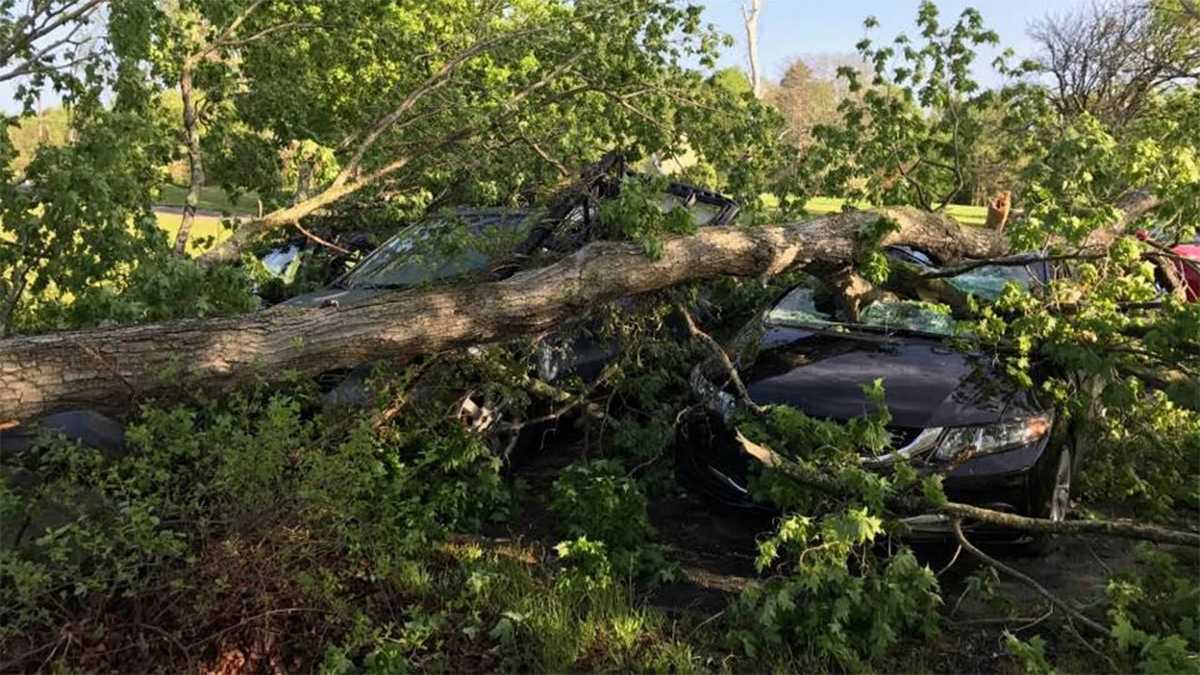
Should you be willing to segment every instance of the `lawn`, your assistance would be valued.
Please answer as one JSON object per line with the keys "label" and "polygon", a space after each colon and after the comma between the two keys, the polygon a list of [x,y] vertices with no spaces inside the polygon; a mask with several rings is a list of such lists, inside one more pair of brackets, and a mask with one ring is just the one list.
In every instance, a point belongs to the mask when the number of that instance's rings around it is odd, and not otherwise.
{"label": "lawn", "polygon": [[[196,245],[197,241],[209,237],[215,237],[217,241],[225,238],[231,232],[222,225],[221,217],[197,215],[194,221],[189,241],[188,252],[194,255],[202,251]],[[173,242],[177,233],[182,220],[182,215],[178,213],[160,212],[156,213],[159,226],[167,233],[169,240]]]}
{"label": "lawn", "polygon": [[[983,206],[977,206],[952,204],[947,206],[945,210],[946,214],[963,224],[979,226],[986,222],[987,208]],[[833,213],[841,210],[844,200],[839,198],[817,197],[807,201],[806,210],[811,213],[818,214]]]}
{"label": "lawn", "polygon": [[[223,190],[216,186],[204,186],[201,190],[198,208],[205,211],[228,212],[234,214],[252,214],[256,212],[257,202],[257,196],[252,193],[242,195],[236,205],[231,203]],[[158,203],[164,206],[183,207],[186,203],[188,188],[167,183],[161,190]]]}

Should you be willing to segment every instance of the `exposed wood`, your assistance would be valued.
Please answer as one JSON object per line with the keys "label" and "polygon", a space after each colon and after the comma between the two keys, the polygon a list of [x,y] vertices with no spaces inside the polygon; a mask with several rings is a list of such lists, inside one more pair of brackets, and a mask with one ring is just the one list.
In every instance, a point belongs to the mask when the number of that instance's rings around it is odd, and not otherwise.
{"label": "exposed wood", "polygon": [[602,302],[720,276],[769,276],[803,265],[839,266],[855,259],[861,244],[859,231],[886,216],[899,224],[881,243],[911,245],[934,251],[948,262],[1004,254],[1005,243],[996,233],[977,228],[963,228],[947,217],[909,208],[836,214],[787,225],[750,229],[706,228],[696,235],[666,239],[661,257],[651,261],[636,244],[596,242],[547,267],[525,271],[501,281],[388,292],[361,304],[309,309],[282,306],[240,317],[172,322],[117,329],[65,332],[0,340],[0,419],[24,419],[59,408],[87,406],[103,410],[124,410],[136,399],[188,387],[223,388],[254,378],[279,378],[287,371],[311,375],[379,359],[402,359],[544,331],[579,317]]}
{"label": "exposed wood", "polygon": [[1007,224],[1011,208],[1011,192],[1007,191],[1002,191],[988,203],[988,208],[985,226],[990,229],[1002,232]]}

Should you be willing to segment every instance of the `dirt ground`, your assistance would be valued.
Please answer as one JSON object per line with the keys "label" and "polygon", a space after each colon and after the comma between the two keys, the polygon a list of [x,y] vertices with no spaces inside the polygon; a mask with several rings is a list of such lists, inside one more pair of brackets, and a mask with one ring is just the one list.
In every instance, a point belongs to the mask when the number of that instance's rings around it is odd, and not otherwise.
{"label": "dirt ground", "polygon": [[[914,545],[915,553],[938,574],[944,597],[942,633],[934,644],[913,644],[905,662],[895,664],[896,669],[938,672],[1021,673],[1005,648],[1003,634],[1006,629],[1025,639],[1040,634],[1054,662],[1068,665],[1065,671],[1092,672],[1103,666],[1051,605],[1030,586],[1002,574],[990,599],[969,591],[968,580],[982,565],[964,551],[955,557],[955,545]],[[648,589],[647,603],[670,614],[709,618],[721,612],[738,592],[759,577],[754,568],[757,539],[772,529],[771,517],[745,513],[711,504],[675,485],[660,494],[650,496],[649,515],[668,558],[680,564],[680,580]],[[1102,622],[1105,588],[1109,574],[1133,567],[1133,542],[1116,539],[1064,537],[1054,540],[1043,555],[1022,555],[1012,548],[996,547],[986,549],[1000,560],[1037,580],[1050,592]],[[585,446],[577,441],[551,444],[519,464],[515,474],[524,484],[519,511],[509,523],[494,528],[488,535],[533,543],[548,551],[558,540],[554,515],[546,507],[551,485],[564,466],[586,455]]]}

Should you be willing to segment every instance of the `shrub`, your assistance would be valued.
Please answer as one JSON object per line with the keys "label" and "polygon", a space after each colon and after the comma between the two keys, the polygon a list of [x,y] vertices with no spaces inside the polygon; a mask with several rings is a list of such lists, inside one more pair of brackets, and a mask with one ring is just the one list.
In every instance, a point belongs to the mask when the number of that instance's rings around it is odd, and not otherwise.
{"label": "shrub", "polygon": [[1137,550],[1137,569],[1110,579],[1107,591],[1112,604],[1109,612],[1117,650],[1123,654],[1133,656],[1139,670],[1145,673],[1200,673],[1200,664],[1195,657],[1200,648],[1200,591],[1195,582],[1195,572],[1200,562],[1196,551],[1186,549],[1164,550],[1143,543]]}
{"label": "shrub", "polygon": [[904,636],[915,631],[929,637],[937,631],[940,599],[937,580],[928,566],[921,566],[907,548],[887,560],[878,560],[869,547],[882,531],[882,522],[864,509],[850,509],[815,522],[808,517],[792,515],[782,520],[775,535],[760,544],[759,569],[780,563],[787,573],[746,589],[735,603],[730,638],[752,657],[773,652],[787,654],[800,649],[799,657],[832,662],[850,670],[882,656]]}
{"label": "shrub", "polygon": [[[589,567],[596,567],[594,557],[606,554],[614,573],[639,577],[651,575],[666,578],[670,573],[660,547],[651,543],[655,533],[648,520],[646,499],[637,481],[627,476],[621,463],[611,460],[580,461],[567,467],[553,485],[550,508],[558,517],[563,534],[573,540],[565,543],[563,550],[578,560],[587,560]],[[593,544],[601,544],[603,549],[597,550]]]}

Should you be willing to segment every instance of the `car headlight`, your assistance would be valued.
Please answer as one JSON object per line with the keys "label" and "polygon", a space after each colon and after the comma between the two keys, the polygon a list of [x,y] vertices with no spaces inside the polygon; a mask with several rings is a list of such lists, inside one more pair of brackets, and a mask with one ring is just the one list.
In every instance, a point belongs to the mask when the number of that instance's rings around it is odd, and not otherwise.
{"label": "car headlight", "polygon": [[1037,416],[987,425],[947,428],[937,446],[935,457],[940,460],[949,461],[965,453],[975,456],[997,453],[1031,444],[1041,439],[1049,433],[1052,419],[1048,416]]}

